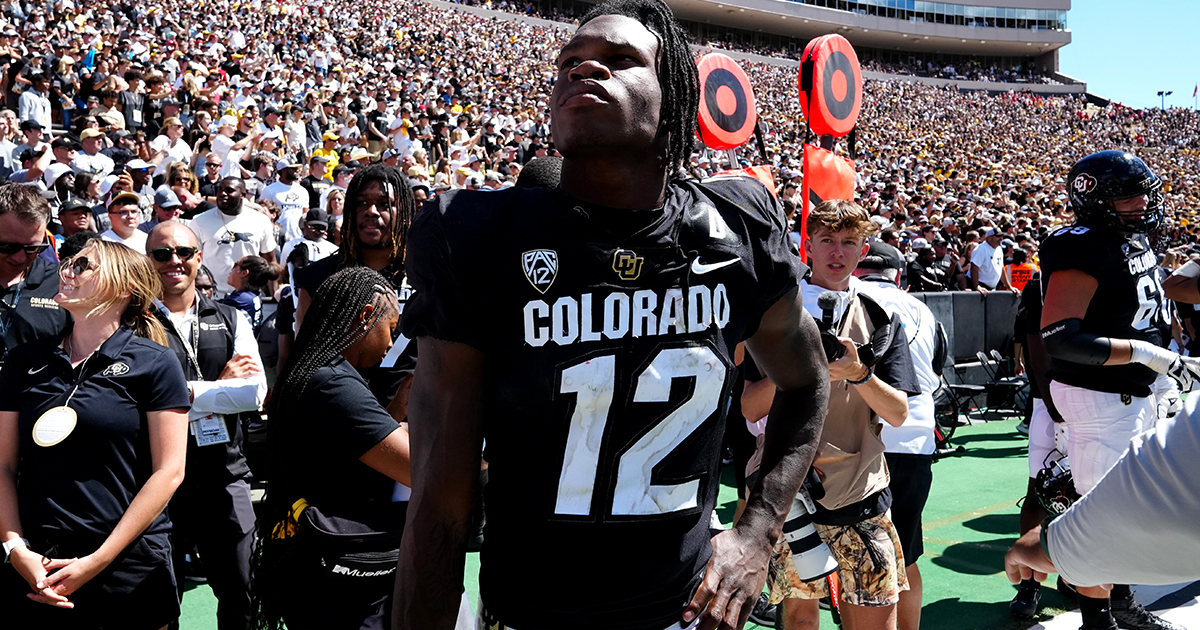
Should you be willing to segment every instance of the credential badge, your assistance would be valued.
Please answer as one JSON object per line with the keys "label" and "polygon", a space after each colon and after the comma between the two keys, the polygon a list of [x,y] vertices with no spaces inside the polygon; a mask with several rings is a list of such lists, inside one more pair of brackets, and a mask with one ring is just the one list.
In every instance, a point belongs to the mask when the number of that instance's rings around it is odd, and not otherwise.
{"label": "credential badge", "polygon": [[528,251],[522,254],[522,267],[527,278],[534,288],[543,294],[548,290],[555,280],[558,268],[558,257],[556,251],[540,249]]}

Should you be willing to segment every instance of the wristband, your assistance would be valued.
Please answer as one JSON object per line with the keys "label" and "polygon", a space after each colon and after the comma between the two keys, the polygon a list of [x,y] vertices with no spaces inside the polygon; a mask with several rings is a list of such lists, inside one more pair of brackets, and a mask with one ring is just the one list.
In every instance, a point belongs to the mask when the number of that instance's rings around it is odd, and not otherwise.
{"label": "wristband", "polygon": [[869,381],[873,376],[873,372],[872,368],[868,366],[866,373],[860,380],[853,380],[847,379],[846,382],[852,385],[860,385],[865,383]]}
{"label": "wristband", "polygon": [[4,562],[7,564],[11,563],[11,553],[18,548],[28,548],[29,544],[27,539],[19,537],[2,543],[2,545],[5,557]]}
{"label": "wristband", "polygon": [[1191,278],[1200,277],[1200,264],[1193,260],[1189,260],[1189,261],[1176,270],[1173,275],[1176,275]]}
{"label": "wristband", "polygon": [[1050,524],[1056,519],[1058,515],[1054,515],[1052,516],[1047,516],[1043,521],[1041,525],[1041,530],[1039,536],[1040,544],[1045,555],[1053,561],[1050,552],[1048,542],[1048,529]]}

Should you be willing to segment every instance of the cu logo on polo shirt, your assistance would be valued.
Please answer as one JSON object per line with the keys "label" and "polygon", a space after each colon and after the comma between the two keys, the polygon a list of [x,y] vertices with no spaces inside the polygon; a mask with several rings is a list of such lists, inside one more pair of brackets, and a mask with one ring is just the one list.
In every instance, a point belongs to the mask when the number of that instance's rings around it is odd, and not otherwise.
{"label": "cu logo on polo shirt", "polygon": [[123,362],[117,362],[105,368],[101,374],[101,376],[118,376],[126,374],[130,371],[129,365]]}

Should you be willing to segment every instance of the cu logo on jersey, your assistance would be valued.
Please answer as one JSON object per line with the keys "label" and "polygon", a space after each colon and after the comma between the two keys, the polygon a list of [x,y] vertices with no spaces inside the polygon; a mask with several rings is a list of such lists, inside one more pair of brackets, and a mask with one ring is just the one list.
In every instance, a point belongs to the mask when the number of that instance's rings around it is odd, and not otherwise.
{"label": "cu logo on jersey", "polygon": [[525,275],[535,289],[544,294],[554,282],[558,267],[558,257],[556,252],[552,250],[532,250],[522,254],[522,264]]}
{"label": "cu logo on jersey", "polygon": [[1085,194],[1089,193],[1095,189],[1097,185],[1097,181],[1095,177],[1087,173],[1082,173],[1075,178],[1072,183],[1072,186],[1077,193],[1081,194]]}
{"label": "cu logo on jersey", "polygon": [[613,269],[621,280],[626,280],[630,281],[635,280],[639,277],[644,262],[644,258],[636,255],[632,250],[623,249],[619,249],[614,252]]}

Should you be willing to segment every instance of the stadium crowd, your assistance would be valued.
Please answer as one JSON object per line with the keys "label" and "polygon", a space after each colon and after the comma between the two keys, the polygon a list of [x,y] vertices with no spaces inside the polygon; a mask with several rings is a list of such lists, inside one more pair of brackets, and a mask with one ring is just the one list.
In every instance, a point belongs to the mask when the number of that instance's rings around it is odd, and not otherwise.
{"label": "stadium crowd", "polygon": [[[392,356],[390,334],[412,289],[404,277],[406,209],[451,190],[511,189],[529,163],[556,155],[549,117],[555,57],[570,37],[572,16],[553,14],[562,26],[546,26],[515,17],[498,19],[409,0],[240,2],[157,0],[151,3],[68,0],[39,4],[14,1],[4,5],[0,34],[0,181],[36,189],[49,207],[44,226],[54,238],[52,249],[16,245],[5,257],[38,254],[49,264],[68,259],[60,278],[71,283],[116,260],[136,274],[156,273],[187,288],[157,285],[164,313],[153,314],[150,279],[140,288],[138,320],[184,324],[191,308],[207,330],[228,330],[228,357],[201,356],[199,327],[170,341],[188,382],[237,381],[241,393],[217,404],[194,388],[189,417],[195,439],[237,444],[242,438],[237,414],[257,414],[267,390],[255,344],[265,328],[279,333],[278,366],[282,369],[295,342],[296,362],[326,363],[344,359],[346,367],[322,386]],[[974,92],[898,80],[867,82],[855,141],[838,140],[836,150],[856,162],[858,201],[873,223],[856,228],[894,246],[906,259],[893,267],[912,291],[1022,289],[1043,238],[1072,220],[1064,176],[1079,157],[1108,148],[1137,152],[1162,179],[1168,218],[1151,239],[1167,265],[1194,244],[1199,201],[1193,179],[1200,149],[1200,116],[1188,109],[1138,110],[1115,104],[1099,107],[1082,96]],[[756,89],[761,137],[733,153],[701,150],[684,158],[687,173],[699,180],[726,170],[767,164],[798,232],[802,146],[814,140],[803,124],[793,66],[742,62]],[[239,531],[219,540],[208,538],[180,500],[207,501],[212,488],[182,486],[171,506],[189,524],[187,553],[211,544],[237,550],[213,569],[223,628],[244,627],[250,546],[255,533],[244,456],[232,450],[213,478],[186,473],[218,488]],[[866,62],[868,70],[972,80],[1050,82],[1029,69],[925,67]],[[398,492],[410,481],[405,442],[375,454],[345,458],[341,465],[366,464],[394,479]],[[387,437],[407,400],[328,413],[373,417],[373,437]],[[337,358],[319,335],[349,335],[330,314],[360,317],[364,332]],[[338,268],[369,266],[380,273],[340,273],[342,297],[313,298]],[[143,401],[155,413],[180,409],[178,398],[150,390]],[[94,235],[152,256],[128,260],[126,252],[86,242]],[[368,376],[345,391],[369,399],[377,382]],[[299,270],[326,258],[320,277],[305,282]],[[263,300],[278,302],[280,319],[265,323]],[[321,317],[319,333],[300,334],[304,317]],[[35,337],[47,331],[16,330],[6,318],[3,335]],[[539,16],[534,6],[503,3],[494,7]],[[232,414],[232,425],[209,424],[214,414]],[[260,523],[259,538],[287,538]],[[52,588],[37,587],[46,604],[57,602]],[[8,207],[10,192],[0,194],[0,222]],[[154,495],[164,506],[170,495],[162,486]],[[181,468],[179,452],[163,458]],[[316,480],[317,492],[337,490]],[[3,286],[0,297],[21,298]]]}

